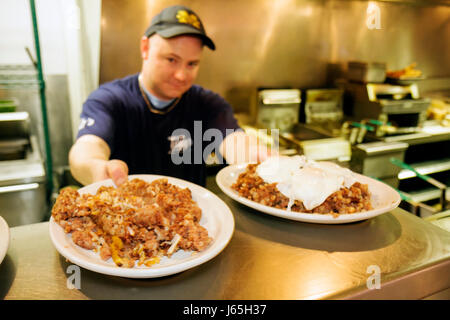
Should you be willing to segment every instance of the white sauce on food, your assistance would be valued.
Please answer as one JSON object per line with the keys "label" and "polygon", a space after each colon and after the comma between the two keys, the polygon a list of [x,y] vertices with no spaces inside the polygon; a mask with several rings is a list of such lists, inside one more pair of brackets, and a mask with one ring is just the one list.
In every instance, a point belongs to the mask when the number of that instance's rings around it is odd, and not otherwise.
{"label": "white sauce on food", "polygon": [[266,183],[277,183],[277,189],[285,196],[289,198],[288,211],[296,200],[302,201],[306,209],[311,210],[324,202],[330,195],[344,187],[348,188],[357,181],[354,174],[351,170],[341,167],[331,162],[308,160],[305,156],[297,156],[292,157],[282,156],[269,158],[257,166],[256,172]]}

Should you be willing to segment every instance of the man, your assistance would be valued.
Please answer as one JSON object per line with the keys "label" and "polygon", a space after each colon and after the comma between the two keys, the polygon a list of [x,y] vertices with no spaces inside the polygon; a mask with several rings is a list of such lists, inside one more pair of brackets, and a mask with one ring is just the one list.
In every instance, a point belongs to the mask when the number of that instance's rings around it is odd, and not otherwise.
{"label": "man", "polygon": [[204,45],[215,51],[214,42],[207,36],[201,20],[191,9],[183,6],[173,6],[165,9],[153,18],[151,24],[141,39],[140,48],[143,61],[140,73],[104,84],[91,94],[83,106],[78,137],[69,154],[69,162],[73,176],[83,184],[88,184],[111,177],[117,186],[126,181],[128,174],[158,174],[178,177],[202,185],[206,183],[206,170],[203,152],[208,142],[203,139],[203,133],[209,129],[222,134],[214,140],[220,153],[229,163],[264,160],[269,154],[268,150],[257,145],[256,139],[245,134],[239,127],[229,104],[220,96],[193,83],[197,75]]}

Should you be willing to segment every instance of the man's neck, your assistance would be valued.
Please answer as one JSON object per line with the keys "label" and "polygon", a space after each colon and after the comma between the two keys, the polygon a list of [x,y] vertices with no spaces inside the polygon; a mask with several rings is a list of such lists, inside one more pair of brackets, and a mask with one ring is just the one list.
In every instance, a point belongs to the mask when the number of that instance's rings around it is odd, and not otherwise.
{"label": "man's neck", "polygon": [[142,80],[142,76],[140,73],[139,78],[139,80],[145,93],[153,106],[157,109],[163,109],[169,106],[175,99],[170,99],[168,100],[162,99],[158,97],[153,94],[145,87],[145,83]]}

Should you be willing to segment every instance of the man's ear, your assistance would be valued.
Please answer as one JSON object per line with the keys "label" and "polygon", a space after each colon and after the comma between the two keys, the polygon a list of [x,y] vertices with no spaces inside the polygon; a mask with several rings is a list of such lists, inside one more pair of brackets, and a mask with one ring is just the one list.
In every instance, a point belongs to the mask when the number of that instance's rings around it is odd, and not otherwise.
{"label": "man's ear", "polygon": [[148,52],[150,44],[149,38],[148,38],[145,36],[144,35],[141,39],[140,46],[141,53],[141,57],[145,60],[148,56]]}

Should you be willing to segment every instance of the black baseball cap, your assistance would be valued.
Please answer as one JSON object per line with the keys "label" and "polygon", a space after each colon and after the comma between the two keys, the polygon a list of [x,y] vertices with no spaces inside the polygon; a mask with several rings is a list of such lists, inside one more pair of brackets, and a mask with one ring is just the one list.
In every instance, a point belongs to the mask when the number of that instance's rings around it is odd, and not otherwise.
{"label": "black baseball cap", "polygon": [[149,37],[156,33],[165,38],[171,38],[180,35],[195,35],[200,37],[205,45],[212,50],[215,50],[215,45],[211,39],[207,36],[202,23],[198,15],[186,6],[176,5],[175,6],[171,6],[164,9],[152,19],[151,23],[145,32],[145,36]]}

